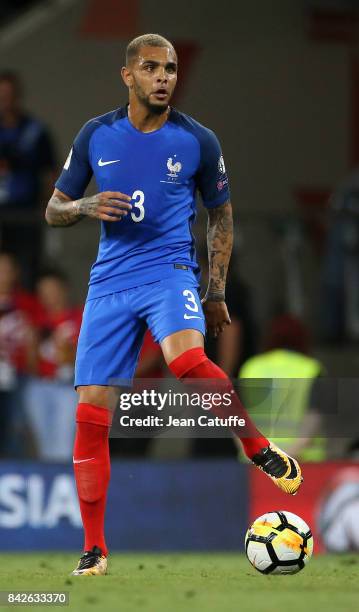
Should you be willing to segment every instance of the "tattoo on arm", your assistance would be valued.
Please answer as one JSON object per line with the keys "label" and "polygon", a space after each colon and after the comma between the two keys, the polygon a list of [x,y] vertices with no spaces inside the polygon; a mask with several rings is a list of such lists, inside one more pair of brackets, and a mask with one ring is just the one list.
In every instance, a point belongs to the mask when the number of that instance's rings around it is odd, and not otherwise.
{"label": "tattoo on arm", "polygon": [[58,192],[51,197],[47,206],[45,218],[48,224],[55,227],[61,227],[74,225],[84,217],[80,210],[80,201],[73,201]]}
{"label": "tattoo on arm", "polygon": [[206,299],[213,301],[225,301],[225,288],[227,272],[233,243],[233,220],[231,203],[228,201],[222,205],[213,209],[208,209],[207,241],[209,262],[209,283],[206,295]]}
{"label": "tattoo on arm", "polygon": [[49,225],[58,227],[65,226],[70,226],[76,223],[86,216],[103,221],[116,222],[120,221],[132,209],[131,200],[131,196],[118,191],[114,192],[107,191],[103,192],[76,200],[73,200],[65,194],[55,189],[46,209],[46,220]]}

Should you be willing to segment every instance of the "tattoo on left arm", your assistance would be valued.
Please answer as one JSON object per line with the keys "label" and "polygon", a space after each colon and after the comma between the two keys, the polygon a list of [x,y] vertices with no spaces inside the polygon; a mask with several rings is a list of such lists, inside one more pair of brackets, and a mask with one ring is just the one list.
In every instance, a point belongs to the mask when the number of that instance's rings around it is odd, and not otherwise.
{"label": "tattoo on left arm", "polygon": [[206,300],[217,301],[225,301],[225,288],[227,272],[232,249],[233,239],[233,224],[232,207],[229,200],[222,205],[213,209],[208,209],[207,241],[209,261],[209,283],[206,295]]}

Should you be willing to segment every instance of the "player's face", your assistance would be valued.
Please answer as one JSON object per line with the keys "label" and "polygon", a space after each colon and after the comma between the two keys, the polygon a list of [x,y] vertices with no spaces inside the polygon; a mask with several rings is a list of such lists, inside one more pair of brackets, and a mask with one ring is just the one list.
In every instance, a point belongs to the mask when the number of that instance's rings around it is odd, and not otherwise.
{"label": "player's face", "polygon": [[152,47],[146,46],[141,48],[138,55],[129,68],[129,84],[139,101],[152,112],[157,114],[161,114],[166,111],[177,81],[177,58],[173,48]]}

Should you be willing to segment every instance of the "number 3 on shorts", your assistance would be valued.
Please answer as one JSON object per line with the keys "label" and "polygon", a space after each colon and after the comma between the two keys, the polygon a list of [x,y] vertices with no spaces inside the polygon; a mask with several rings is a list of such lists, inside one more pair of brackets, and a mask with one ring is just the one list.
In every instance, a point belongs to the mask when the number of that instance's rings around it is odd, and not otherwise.
{"label": "number 3 on shorts", "polygon": [[197,304],[195,296],[193,292],[187,289],[182,292],[183,296],[187,298],[187,302],[189,302],[190,303],[185,303],[185,308],[192,312],[196,312],[196,314],[199,310],[198,304]]}

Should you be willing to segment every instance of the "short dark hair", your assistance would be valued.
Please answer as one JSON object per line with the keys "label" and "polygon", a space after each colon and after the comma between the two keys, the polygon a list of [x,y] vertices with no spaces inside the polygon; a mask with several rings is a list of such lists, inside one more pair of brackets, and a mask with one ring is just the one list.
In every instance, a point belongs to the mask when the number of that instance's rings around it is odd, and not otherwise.
{"label": "short dark hair", "polygon": [[176,53],[173,44],[167,39],[161,35],[157,34],[150,33],[139,36],[135,38],[127,45],[126,52],[126,66],[137,56],[139,51],[141,47],[145,46],[158,47],[167,47],[171,49]]}

